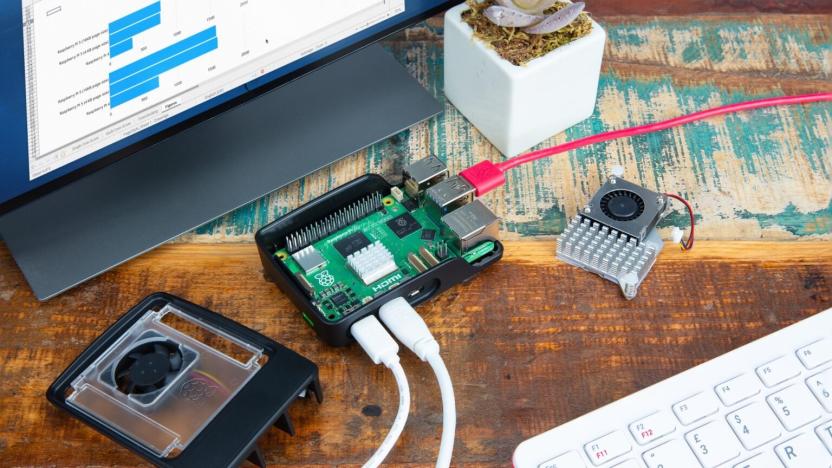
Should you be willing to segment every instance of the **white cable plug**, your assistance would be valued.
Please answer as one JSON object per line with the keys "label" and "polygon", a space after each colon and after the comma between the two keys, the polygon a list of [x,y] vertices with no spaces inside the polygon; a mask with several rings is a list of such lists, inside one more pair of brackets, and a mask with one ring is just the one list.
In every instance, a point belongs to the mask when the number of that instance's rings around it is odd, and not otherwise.
{"label": "white cable plug", "polygon": [[678,227],[674,226],[672,229],[671,233],[672,243],[677,244],[681,243],[684,235],[684,232]]}
{"label": "white cable plug", "polygon": [[412,351],[422,360],[428,362],[435,374],[439,385],[443,407],[443,427],[439,452],[436,463],[436,468],[446,468],[450,466],[454,443],[456,422],[456,414],[454,393],[450,375],[439,353],[440,348],[423,319],[404,298],[399,297],[380,307],[379,314],[381,319],[396,338]]}
{"label": "white cable plug", "polygon": [[399,394],[399,407],[395,418],[390,430],[382,443],[369,460],[364,464],[362,468],[377,468],[384,460],[396,443],[405,425],[410,410],[410,396],[409,387],[405,373],[400,363],[398,354],[399,346],[381,324],[376,317],[371,315],[354,323],[350,329],[352,335],[375,364],[383,364],[391,370],[396,380]]}

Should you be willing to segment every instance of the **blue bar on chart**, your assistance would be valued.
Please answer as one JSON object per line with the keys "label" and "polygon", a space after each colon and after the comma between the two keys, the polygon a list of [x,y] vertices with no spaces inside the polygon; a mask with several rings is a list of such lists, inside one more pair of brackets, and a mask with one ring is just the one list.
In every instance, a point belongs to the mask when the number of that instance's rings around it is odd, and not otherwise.
{"label": "blue bar on chart", "polygon": [[115,96],[111,96],[110,103],[110,107],[113,108],[139,97],[159,87],[159,78],[155,77],[124,92]]}
{"label": "blue bar on chart", "polygon": [[132,49],[133,47],[133,39],[128,39],[126,40],[114,45],[112,43],[110,46],[110,56],[111,58],[115,57]]}
{"label": "blue bar on chart", "polygon": [[[109,73],[111,109],[142,95],[158,87],[158,76],[198,58],[214,50],[218,49],[219,45],[215,26],[207,29],[182,40],[164,49]],[[146,84],[156,78],[156,86],[148,88]],[[141,91],[137,95],[137,90]]]}
{"label": "blue bar on chart", "polygon": [[109,32],[112,34],[152,16],[157,15],[161,13],[161,2],[159,1],[128,15],[109,24]]}
{"label": "blue bar on chart", "polygon": [[218,48],[218,41],[216,37],[210,40],[166,60],[155,64],[137,73],[115,83],[110,83],[110,90],[111,94],[119,94],[132,87],[149,79],[160,75]]}
{"label": "blue bar on chart", "polygon": [[109,38],[111,44],[117,44],[161,24],[161,14],[156,14],[141,21],[116,32],[111,32]]}
{"label": "blue bar on chart", "polygon": [[157,63],[161,62],[209,40],[217,37],[216,27],[213,26],[209,28],[148,56],[125,66],[110,73],[109,78],[111,84],[115,83],[125,78],[148,68]]}
{"label": "blue bar on chart", "polygon": [[132,49],[132,38],[137,35],[161,24],[161,2],[157,2],[128,15],[109,24],[109,33],[110,57],[112,58],[117,56]]}

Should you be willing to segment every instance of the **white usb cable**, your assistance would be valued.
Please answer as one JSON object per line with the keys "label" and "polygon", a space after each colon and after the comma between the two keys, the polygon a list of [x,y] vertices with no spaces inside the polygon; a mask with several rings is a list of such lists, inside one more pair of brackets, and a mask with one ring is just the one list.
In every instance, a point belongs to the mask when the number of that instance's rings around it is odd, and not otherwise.
{"label": "white usb cable", "polygon": [[436,463],[436,468],[446,468],[450,466],[454,443],[456,422],[456,414],[454,393],[451,378],[439,352],[439,345],[433,337],[423,319],[404,298],[397,298],[387,303],[380,308],[379,314],[383,322],[396,338],[417,355],[422,360],[428,362],[435,374],[439,385],[443,407],[443,427],[439,452]]}
{"label": "white usb cable", "polygon": [[398,385],[399,399],[399,408],[390,430],[382,443],[373,455],[362,467],[366,468],[377,468],[384,460],[396,443],[405,425],[410,410],[410,393],[407,379],[399,360],[398,352],[399,348],[397,343],[384,328],[375,316],[371,315],[358,321],[351,326],[351,334],[356,340],[375,364],[383,364],[392,371]]}

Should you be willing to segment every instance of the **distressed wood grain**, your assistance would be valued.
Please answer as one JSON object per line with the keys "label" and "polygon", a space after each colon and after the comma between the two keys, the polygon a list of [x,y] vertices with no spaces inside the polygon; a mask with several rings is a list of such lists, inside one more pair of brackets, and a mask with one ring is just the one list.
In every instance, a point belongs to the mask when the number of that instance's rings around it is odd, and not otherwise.
{"label": "distressed wood grain", "polygon": [[687,0],[683,1],[639,0],[626,1],[616,0],[595,0],[588,4],[595,16],[624,15],[642,16],[647,15],[694,15],[708,13],[733,13],[737,12],[760,13],[832,13],[832,4],[826,0]]}
{"label": "distressed wood grain", "polygon": [[[554,241],[508,241],[505,258],[480,276],[419,307],[440,342],[456,386],[459,421],[455,465],[505,467],[517,442],[819,311],[832,305],[832,251],[825,242],[701,242],[688,254],[671,247],[665,250],[635,301],[623,301],[616,285],[554,260]],[[134,466],[141,460],[48,404],[43,394],[48,385],[83,348],[134,303],[151,292],[164,289],[222,313],[273,338],[314,360],[320,366],[325,398],[323,405],[303,400],[289,410],[299,432],[294,438],[273,430],[261,441],[268,461],[273,466],[351,466],[361,464],[384,437],[395,411],[395,383],[383,366],[373,366],[356,346],[334,350],[318,340],[283,294],[264,279],[255,246],[249,243],[214,244],[180,244],[164,246],[44,305],[34,300],[5,248],[0,247],[0,356],[4,384],[0,389],[0,466]],[[411,382],[413,410],[401,440],[390,457],[391,466],[431,466],[437,449],[442,405],[430,369],[407,353],[401,354]]]}
{"label": "distressed wood grain", "polygon": [[[656,134],[601,144],[543,161],[511,172],[508,185],[486,200],[503,219],[506,238],[558,235],[570,217],[587,201],[613,166],[623,165],[626,177],[654,189],[677,192],[689,198],[697,211],[700,238],[720,240],[789,239],[829,238],[832,225],[832,103],[757,111],[717,118]],[[756,15],[724,14],[662,17],[603,16],[599,19],[609,34],[596,111],[591,118],[541,144],[540,148],[604,131],[645,123],[727,103],[787,93],[806,93],[832,90],[832,22],[829,15]],[[434,153],[447,162],[453,172],[484,159],[499,160],[503,157],[445,100],[442,91],[442,18],[435,18],[389,39],[385,44],[410,73],[445,105],[444,114],[373,146],[201,228],[183,240],[193,242],[246,241],[259,226],[338,185],[367,172],[377,172],[395,179],[403,163]],[[685,217],[679,210],[662,225],[685,224]]]}

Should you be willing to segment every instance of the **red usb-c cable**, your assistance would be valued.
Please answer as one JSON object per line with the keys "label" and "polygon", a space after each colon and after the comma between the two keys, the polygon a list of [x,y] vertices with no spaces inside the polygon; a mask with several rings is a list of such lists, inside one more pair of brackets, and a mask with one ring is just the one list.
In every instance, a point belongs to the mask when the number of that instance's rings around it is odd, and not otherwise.
{"label": "red usb-c cable", "polygon": [[709,109],[655,123],[607,132],[583,138],[563,144],[523,154],[499,163],[484,161],[462,171],[460,175],[475,187],[477,196],[483,195],[505,183],[505,172],[511,169],[526,163],[597,143],[659,131],[715,116],[742,111],[774,106],[812,103],[817,102],[832,101],[832,93],[818,93],[814,94],[776,97],[731,104]]}

